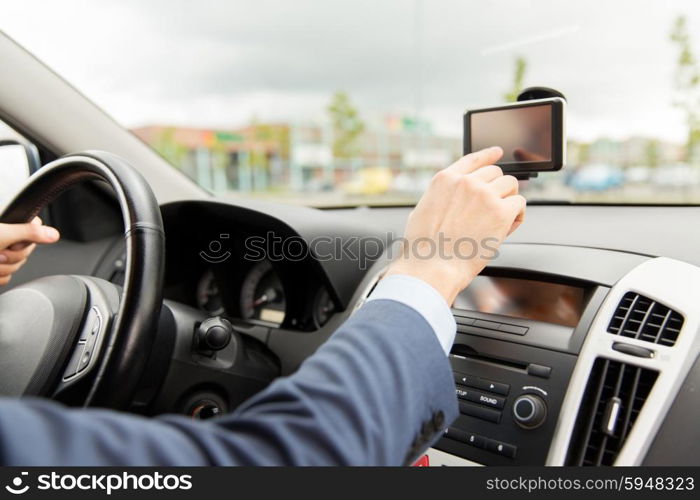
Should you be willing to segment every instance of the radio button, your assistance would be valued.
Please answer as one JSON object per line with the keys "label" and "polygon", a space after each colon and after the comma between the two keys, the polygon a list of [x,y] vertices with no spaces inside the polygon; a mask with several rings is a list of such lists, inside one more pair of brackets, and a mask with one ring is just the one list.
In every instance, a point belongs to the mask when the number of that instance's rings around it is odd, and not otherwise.
{"label": "radio button", "polygon": [[467,443],[467,432],[458,428],[454,427],[449,427],[444,431],[443,435],[448,438],[462,442]]}
{"label": "radio button", "polygon": [[461,413],[465,415],[470,416],[494,423],[499,423],[501,418],[501,412],[493,409],[487,408],[483,406],[464,402],[459,402],[459,408]]}
{"label": "radio button", "polygon": [[476,385],[477,377],[469,375],[466,375],[458,373],[454,373],[454,379],[455,383],[471,387],[477,387]]}
{"label": "radio button", "polygon": [[527,367],[527,374],[530,375],[539,377],[547,379],[550,377],[552,369],[551,367],[547,366],[530,363]]}
{"label": "radio button", "polygon": [[461,399],[477,403],[494,408],[501,409],[504,407],[506,399],[502,397],[470,389],[464,386],[456,385],[456,394],[459,399]]}
{"label": "radio button", "polygon": [[494,330],[498,330],[501,325],[501,324],[496,322],[484,320],[476,320],[474,324],[475,327],[483,328],[488,329]]}
{"label": "radio button", "polygon": [[495,440],[489,439],[486,444],[486,448],[487,450],[509,458],[515,458],[517,450],[516,446],[506,443],[500,442]]}
{"label": "radio button", "polygon": [[519,335],[525,335],[529,329],[528,327],[525,327],[507,324],[501,324],[499,330],[499,331]]}
{"label": "radio button", "polygon": [[466,443],[473,446],[479,448],[484,449],[486,448],[487,440],[485,437],[475,434],[467,432],[466,435]]}
{"label": "radio button", "polygon": [[456,393],[457,397],[461,399],[470,400],[470,394],[473,392],[462,386],[457,385],[456,388]]}
{"label": "radio button", "polygon": [[476,320],[473,318],[466,317],[455,315],[455,319],[456,323],[462,325],[466,326],[470,326],[473,325]]}
{"label": "radio button", "polygon": [[470,383],[464,385],[470,385],[476,388],[502,395],[507,395],[509,391],[510,387],[509,385],[484,379],[474,378]]}
{"label": "radio button", "polygon": [[505,403],[505,398],[479,392],[475,392],[471,391],[467,396],[467,400],[475,402],[498,409],[502,409]]}

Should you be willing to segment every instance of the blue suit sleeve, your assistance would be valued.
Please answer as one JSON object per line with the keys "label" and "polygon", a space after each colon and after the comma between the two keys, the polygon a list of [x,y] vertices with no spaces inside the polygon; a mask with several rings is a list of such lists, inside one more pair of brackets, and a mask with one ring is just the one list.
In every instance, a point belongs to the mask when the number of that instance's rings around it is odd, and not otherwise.
{"label": "blue suit sleeve", "polygon": [[458,414],[452,375],[445,355],[432,329],[423,317],[413,309],[395,301],[381,299],[367,303],[291,376],[279,379],[229,415],[212,421],[198,422],[179,416],[167,416],[151,419],[101,410],[69,410],[47,400],[0,400],[0,459],[6,465],[398,465],[410,462],[438,438],[444,429]]}

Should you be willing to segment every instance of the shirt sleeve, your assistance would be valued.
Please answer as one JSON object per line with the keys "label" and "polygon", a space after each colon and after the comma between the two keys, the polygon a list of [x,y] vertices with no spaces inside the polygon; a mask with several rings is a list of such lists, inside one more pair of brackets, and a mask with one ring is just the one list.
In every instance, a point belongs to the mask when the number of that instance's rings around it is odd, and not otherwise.
{"label": "shirt sleeve", "polygon": [[456,335],[456,323],[453,315],[444,298],[432,286],[420,279],[406,275],[392,275],[380,280],[367,301],[382,299],[397,301],[413,309],[425,319],[432,329],[445,353],[449,354]]}

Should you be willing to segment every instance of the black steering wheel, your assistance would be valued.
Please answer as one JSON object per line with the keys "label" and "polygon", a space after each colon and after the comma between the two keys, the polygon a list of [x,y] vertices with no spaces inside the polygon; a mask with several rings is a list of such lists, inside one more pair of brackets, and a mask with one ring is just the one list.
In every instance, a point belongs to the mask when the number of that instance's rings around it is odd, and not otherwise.
{"label": "black steering wheel", "polygon": [[104,181],[114,190],[122,212],[126,247],[125,279],[123,290],[104,280],[88,276],[61,275],[42,278],[16,287],[0,296],[0,395],[58,397],[78,404],[125,409],[132,400],[141,378],[156,334],[162,300],[165,244],[163,224],[159,207],[153,193],[144,178],[121,158],[105,152],[89,151],[63,157],[47,165],[30,177],[27,183],[0,215],[1,223],[22,223],[31,221],[44,207],[70,186],[89,180]]}

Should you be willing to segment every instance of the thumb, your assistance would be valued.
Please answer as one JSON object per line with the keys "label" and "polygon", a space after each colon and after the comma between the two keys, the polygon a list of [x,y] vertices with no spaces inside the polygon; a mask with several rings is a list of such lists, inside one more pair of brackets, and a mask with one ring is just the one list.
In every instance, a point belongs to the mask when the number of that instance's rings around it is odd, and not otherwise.
{"label": "thumb", "polygon": [[27,223],[23,224],[0,224],[0,250],[4,249],[16,244],[25,242],[30,243],[35,243],[46,244],[55,242],[60,238],[60,234],[55,228],[32,223]]}

